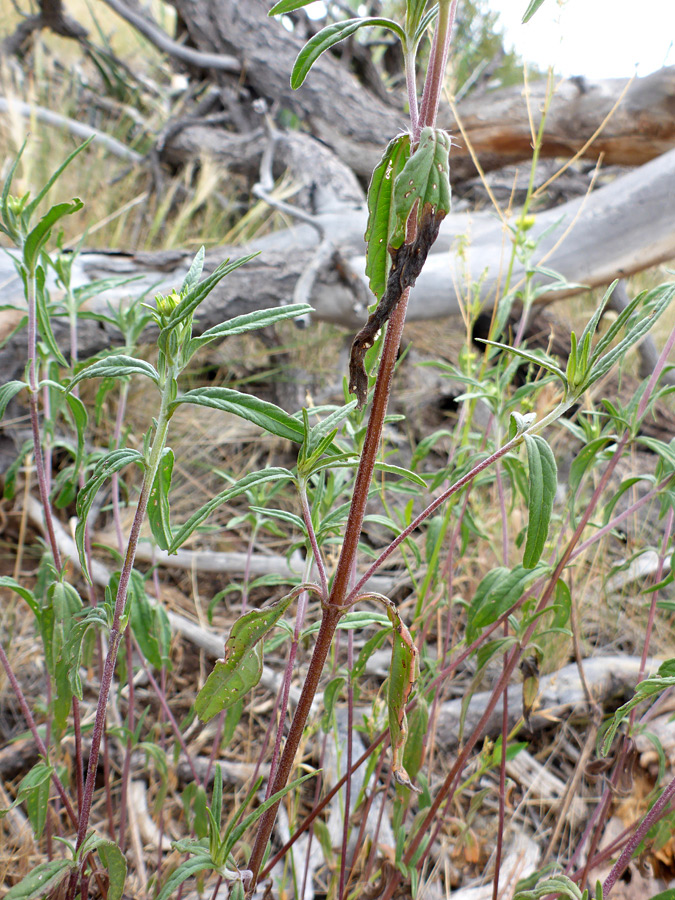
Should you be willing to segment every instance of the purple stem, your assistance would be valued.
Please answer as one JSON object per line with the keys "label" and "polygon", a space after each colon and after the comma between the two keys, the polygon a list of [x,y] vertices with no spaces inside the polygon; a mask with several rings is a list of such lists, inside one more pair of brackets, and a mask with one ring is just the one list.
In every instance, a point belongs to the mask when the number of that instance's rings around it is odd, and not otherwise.
{"label": "purple stem", "polygon": [[[338,896],[340,900],[344,900],[346,867],[350,818],[351,790],[351,775],[348,774],[345,786],[345,805],[340,866],[339,887]],[[347,774],[350,771],[353,759],[352,748],[353,713],[353,686],[351,674],[354,662],[353,655],[353,630],[349,629],[348,634],[348,699],[347,758]]]}
{"label": "purple stem", "polygon": [[635,832],[626,844],[620,856],[603,885],[603,896],[607,897],[618,879],[626,868],[637,848],[649,830],[661,817],[675,795],[675,777],[669,784],[660,797],[646,815]]}
{"label": "purple stem", "polygon": [[179,725],[174,716],[169,706],[165,693],[157,682],[142,656],[140,649],[135,638],[132,639],[141,659],[141,664],[156,695],[163,711],[170,723],[175,736],[181,747],[186,758],[195,782],[199,785],[204,786],[196,770]]}
{"label": "purple stem", "polygon": [[443,84],[443,79],[447,62],[451,32],[456,12],[457,0],[440,0],[438,17],[433,39],[430,60],[430,65],[426,75],[419,117],[419,128],[435,125]]}
{"label": "purple stem", "polygon": [[298,486],[298,490],[301,502],[303,520],[307,529],[310,543],[315,562],[319,575],[320,582],[322,590],[322,598],[323,602],[327,602],[329,593],[327,576],[324,561],[319,547],[314,528],[307,496],[306,482],[302,480]]}

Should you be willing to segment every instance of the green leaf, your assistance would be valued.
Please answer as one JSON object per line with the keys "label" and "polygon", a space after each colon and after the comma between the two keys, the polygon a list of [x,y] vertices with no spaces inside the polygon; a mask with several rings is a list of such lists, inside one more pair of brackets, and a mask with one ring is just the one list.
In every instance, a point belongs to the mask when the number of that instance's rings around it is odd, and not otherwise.
{"label": "green leaf", "polygon": [[403,766],[411,780],[415,779],[423,764],[425,751],[425,740],[428,730],[428,710],[426,701],[420,696],[414,709],[409,718],[408,727],[408,738],[403,756]]}
{"label": "green leaf", "polygon": [[156,900],[168,900],[177,890],[184,881],[200,872],[208,870],[213,870],[217,867],[208,855],[200,855],[198,857],[186,860],[176,869],[172,873],[166,881],[162,889],[158,895]]}
{"label": "green leaf", "polygon": [[548,536],[550,518],[557,487],[557,468],[555,458],[550,447],[543,437],[536,435],[532,436],[525,434],[525,441],[528,458],[529,480],[529,516],[526,545],[522,563],[526,569],[531,569],[539,562]]}
{"label": "green leaf", "polygon": [[533,16],[545,0],[531,0],[522,19],[523,24],[527,23]]}
{"label": "green leaf", "polygon": [[272,8],[267,15],[270,16],[281,15],[299,9],[315,1],[313,0],[279,0]]}
{"label": "green leaf", "polygon": [[[590,371],[579,393],[583,392],[610,370],[614,364],[626,354],[652,327],[669,306],[675,296],[675,283],[661,285],[645,294],[638,295],[619,315],[595,347],[590,358]],[[623,339],[603,356],[600,356],[614,337],[623,328],[627,329]],[[637,312],[641,303],[643,307]]]}
{"label": "green leaf", "polygon": [[195,256],[188,272],[181,286],[180,293],[182,294],[190,291],[198,284],[203,270],[205,255],[205,247],[202,245]]}
{"label": "green leaf", "polygon": [[394,205],[395,223],[390,243],[395,248],[399,248],[405,240],[407,222],[413,209],[417,203],[417,216],[420,217],[425,207],[429,206],[435,211],[441,211],[446,214],[450,211],[451,201],[449,174],[449,163],[450,139],[445,131],[425,126],[421,133],[418,149],[409,158],[395,180],[394,189]]}
{"label": "green leaf", "polygon": [[562,383],[566,392],[569,387],[565,373],[545,354],[541,351],[528,351],[508,345],[503,343],[477,338],[478,342],[487,344],[514,354],[526,360],[536,366],[543,368],[558,377]]}
{"label": "green leaf", "polygon": [[279,407],[253,395],[222,387],[207,387],[194,389],[180,396],[169,405],[171,414],[181,404],[192,404],[229,413],[240,417],[257,425],[266,431],[279,437],[300,443],[305,435],[302,424]]}
{"label": "green leaf", "polygon": [[403,763],[403,757],[408,737],[408,727],[406,707],[415,684],[417,673],[417,650],[406,626],[397,615],[392,617],[392,637],[393,645],[387,697],[389,727],[392,752],[392,773],[397,783],[409,788],[415,790]]}
{"label": "green leaf", "polygon": [[313,312],[313,307],[307,304],[293,304],[270,309],[265,309],[232,318],[205,331],[201,336],[191,339],[188,346],[187,357],[191,358],[195,351],[213,340],[226,338],[230,336],[264,328],[283,320],[296,317]]}
{"label": "green leaf", "polygon": [[254,609],[239,618],[233,625],[225,647],[224,658],[218,661],[195,700],[195,710],[202,721],[208,721],[221,711],[234,704],[259,682],[262,672],[261,640],[276,624],[303,587],[298,587],[279,600],[261,609]]}
{"label": "green leaf", "polygon": [[310,778],[315,777],[319,774],[321,770],[315,770],[299,778],[285,786],[285,787],[271,796],[251,813],[237,826],[228,830],[224,849],[228,854],[231,849],[244,834],[248,828],[252,825],[270,808],[291,791],[295,789]]}
{"label": "green leaf", "polygon": [[169,332],[190,318],[198,307],[213,289],[225,276],[260,254],[256,252],[242,257],[232,262],[226,260],[222,263],[208,276],[201,282],[190,289],[177,305],[168,318],[167,325],[159,332],[158,343],[161,348],[165,342]]}
{"label": "green leaf", "polygon": [[206,518],[220,506],[250,489],[264,483],[279,480],[292,480],[295,476],[288,470],[280,467],[270,468],[250,473],[242,478],[233,486],[223,491],[211,499],[193,514],[187,522],[177,530],[173,537],[172,543],[168,549],[168,553],[174,553]]}
{"label": "green leaf", "polygon": [[364,237],[367,244],[366,257],[366,274],[369,279],[370,289],[379,301],[384,294],[390,262],[388,249],[395,225],[394,186],[395,180],[410,157],[410,135],[406,133],[399,136],[389,143],[381,160],[374,170],[368,190],[368,221]]}
{"label": "green leaf", "polygon": [[338,675],[331,679],[324,690],[323,697],[324,711],[321,720],[321,728],[326,734],[331,730],[333,723],[333,713],[335,705],[339,700],[341,692],[346,680],[344,676]]}
{"label": "green leaf", "polygon": [[77,435],[77,450],[73,466],[75,471],[79,473],[84,453],[84,443],[86,430],[88,422],[88,414],[86,408],[80,399],[72,393],[67,393],[66,400],[75,424]]}
{"label": "green leaf", "polygon": [[119,847],[113,841],[104,839],[97,843],[96,850],[103,866],[107,872],[109,877],[107,900],[122,900],[127,871],[126,860]]}
{"label": "green leaf", "polygon": [[86,139],[81,145],[71,152],[68,156],[57,168],[40,190],[34,199],[26,207],[25,212],[29,218],[33,213],[39,204],[49,191],[69,164],[74,160],[76,156],[90,145],[94,138],[93,136]]}
{"label": "green leaf", "polygon": [[[153,601],[146,592],[144,579],[138,571],[132,570],[128,590],[128,595],[130,606],[130,624],[143,655],[147,662],[158,670],[165,666],[170,668],[169,653],[171,638],[171,628],[165,609],[159,601]],[[119,573],[115,573],[110,579],[110,588],[112,595],[116,595],[119,582]]]}
{"label": "green leaf", "polygon": [[54,771],[53,767],[39,762],[27,774],[22,780],[17,791],[17,802],[25,801],[29,819],[35,835],[39,839],[42,835],[45,824],[49,799],[51,778]]}
{"label": "green leaf", "polygon": [[575,458],[571,466],[568,481],[570,496],[574,500],[583,476],[605,447],[610,443],[616,439],[612,436],[608,435],[598,437],[584,444],[584,445]]}
{"label": "green leaf", "polygon": [[399,25],[390,19],[374,17],[364,17],[346,20],[326,26],[322,29],[308,41],[298,55],[293,68],[291,78],[291,87],[295,90],[302,85],[310,70],[320,55],[333,46],[349,37],[361,27],[372,26],[378,26],[389,29],[398,35],[405,42],[405,34]]}
{"label": "green leaf", "polygon": [[101,459],[95,467],[89,480],[78,494],[76,505],[78,520],[75,530],[75,538],[82,570],[87,580],[91,581],[87,563],[85,548],[85,531],[87,518],[99,489],[102,485],[112,474],[121,470],[131,463],[137,463],[144,467],[145,463],[142,453],[126,447],[113,451]]}
{"label": "green leaf", "polygon": [[582,892],[576,884],[566,876],[561,874],[547,879],[539,883],[534,890],[519,891],[512,900],[540,900],[550,894],[558,895],[562,895],[570,900],[583,900]]}
{"label": "green leaf", "polygon": [[59,733],[66,728],[73,698],[73,683],[78,689],[81,697],[79,676],[73,680],[72,673],[79,670],[81,649],[81,642],[72,642],[70,639],[83,605],[77,590],[71,585],[65,582],[57,581],[50,585],[47,594],[49,606],[43,610],[43,636],[48,664],[51,660],[50,670],[54,678],[56,693],[52,703],[54,725]]}
{"label": "green leaf", "polygon": [[[78,197],[71,201],[57,204],[50,209],[39,221],[37,226],[27,235],[23,249],[23,258],[25,266],[31,275],[35,273],[36,267],[40,254],[50,235],[53,225],[62,218],[78,211],[83,208],[84,204]],[[30,205],[34,207],[36,200]]]}
{"label": "green leaf", "polygon": [[3,417],[8,404],[22,389],[28,386],[25,382],[16,380],[5,383],[0,387],[0,420]]}
{"label": "green leaf", "polygon": [[26,138],[13,161],[11,165],[3,187],[2,195],[0,201],[0,209],[2,216],[2,220],[5,226],[4,230],[12,240],[16,242],[17,236],[10,220],[14,218],[10,213],[8,205],[11,185],[17,168],[27,142]]}
{"label": "green leaf", "polygon": [[528,570],[522,565],[518,565],[513,570],[503,567],[498,567],[490,571],[481,581],[471,602],[467,615],[466,638],[467,645],[478,636],[480,630],[496,621],[499,617],[517,602],[532,583],[550,571],[550,567],[541,565]]}
{"label": "green leaf", "polygon": [[391,627],[382,627],[370,638],[366,642],[360,651],[357,659],[352,669],[352,679],[355,683],[365,672],[367,663],[374,652],[384,643],[391,631]]}
{"label": "green leaf", "polygon": [[163,550],[168,550],[172,542],[172,536],[170,524],[170,516],[169,495],[171,484],[174,461],[173,451],[169,448],[164,448],[157,471],[150,490],[147,508],[148,517],[152,533],[158,546]]}
{"label": "green leaf", "polygon": [[144,360],[120,354],[106,357],[81,370],[68,384],[67,391],[71,391],[76,384],[85,379],[96,378],[116,378],[134,375],[143,375],[150,378],[155,384],[159,384],[159,375],[153,366]]}
{"label": "green leaf", "polygon": [[648,698],[656,695],[675,685],[675,660],[670,659],[661,664],[658,674],[644,680],[636,685],[634,697],[617,709],[605,734],[603,741],[603,753],[607,755],[617,730],[624,717],[636,706]]}
{"label": "green leaf", "polygon": [[45,272],[42,265],[38,265],[35,271],[35,284],[36,316],[38,332],[45,343],[54,359],[63,367],[68,365],[57,343],[51,323],[48,300],[48,293],[45,286]]}
{"label": "green leaf", "polygon": [[12,590],[19,594],[27,603],[38,620],[40,616],[40,607],[32,592],[14,579],[8,576],[0,576],[0,587],[4,587]]}
{"label": "green leaf", "polygon": [[427,484],[423,478],[410,470],[396,465],[380,462],[375,462],[375,469],[380,472],[398,476],[404,479],[411,481],[419,486],[426,488]]}
{"label": "green leaf", "polygon": [[52,895],[77,866],[70,860],[52,860],[52,861],[36,865],[23,880],[9,890],[4,896],[4,900],[41,900],[45,897]]}

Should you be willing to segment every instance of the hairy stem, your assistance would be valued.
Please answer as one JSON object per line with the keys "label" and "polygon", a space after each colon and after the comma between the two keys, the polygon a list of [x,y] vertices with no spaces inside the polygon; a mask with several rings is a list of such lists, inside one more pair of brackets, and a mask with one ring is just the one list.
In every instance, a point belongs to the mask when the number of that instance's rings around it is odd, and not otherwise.
{"label": "hairy stem", "polygon": [[108,699],[122,636],[122,618],[126,603],[128,589],[142,523],[145,516],[150,490],[160,463],[162,451],[165,443],[170,419],[169,408],[170,388],[176,373],[172,373],[162,391],[162,399],[153,443],[128,541],[124,564],[120,575],[113,614],[108,650],[104,664],[94,725],[91,748],[77,838],[77,848],[81,846],[86,836],[93,797],[100,747],[104,729]]}
{"label": "hairy stem", "polygon": [[[368,493],[377,456],[406,313],[409,290],[405,290],[392,315],[387,328],[367,432],[356,478],[352,503],[345,531],[345,537],[328,601],[325,605],[322,620],[307,674],[274,780],[271,795],[281,790],[287,783],[319,683],[337,625],[343,613],[367,502]],[[253,876],[248,887],[248,897],[253,894],[262,861],[275,821],[279,803],[275,803],[261,818],[249,863]]]}

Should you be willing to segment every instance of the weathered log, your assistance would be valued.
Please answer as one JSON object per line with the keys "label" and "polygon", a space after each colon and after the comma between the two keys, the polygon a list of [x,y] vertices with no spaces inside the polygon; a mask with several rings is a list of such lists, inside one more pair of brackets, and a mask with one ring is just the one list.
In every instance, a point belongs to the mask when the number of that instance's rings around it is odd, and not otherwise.
{"label": "weathered log", "polygon": [[[363,87],[337,58],[328,53],[321,56],[300,91],[291,90],[288,76],[304,40],[288,32],[268,16],[269,0],[249,0],[244,4],[231,0],[172,0],[188,30],[191,43],[204,52],[222,53],[242,60],[244,82],[259,96],[291,110],[358,175],[368,178],[388,139],[407,124],[402,106],[389,105]],[[635,79],[609,79],[593,82],[580,77],[561,81],[548,110],[541,156],[569,156],[582,149],[625,91],[618,109],[584,155],[594,159],[603,154],[606,162],[632,165],[645,163],[675,146],[675,66]],[[532,134],[527,98],[521,86],[513,86],[470,98],[459,105],[459,115],[484,171],[531,157]],[[439,124],[451,132],[457,146],[453,149],[452,179],[462,180],[477,174],[456,122],[446,106],[441,110]],[[536,130],[541,118],[547,83],[537,81],[529,86],[529,105]],[[173,144],[173,158],[196,141],[183,131]],[[218,154],[219,136],[210,136],[210,151]]]}
{"label": "weathered log", "polygon": [[[675,149],[580,200],[575,200],[537,216],[531,234],[539,243],[535,259],[562,274],[567,280],[591,286],[601,285],[675,257]],[[224,279],[200,308],[198,327],[205,329],[229,317],[292,300],[297,281],[310,264],[320,242],[319,230],[329,238],[339,256],[336,266],[328,266],[316,280],[311,296],[316,318],[355,328],[366,320],[362,293],[355,289],[355,278],[362,279],[365,209],[355,198],[344,201],[334,192],[328,193],[313,226],[305,223],[262,238],[253,248],[222,247],[207,253],[206,274],[226,257],[236,257],[250,249],[260,250],[262,254]],[[502,223],[491,213],[460,213],[446,217],[440,236],[413,291],[409,311],[409,320],[437,318],[458,312],[460,295],[466,290],[466,269],[476,278],[483,275],[480,295],[486,305],[495,302],[509,258],[510,244]],[[141,276],[139,282],[108,292],[88,304],[92,310],[154,286],[164,293],[179,284],[188,268],[192,254],[179,251],[157,253],[83,252],[72,269],[75,285],[110,276]],[[17,313],[5,312],[0,320],[0,336],[6,336],[21,316],[21,285],[6,255],[0,258],[0,278],[6,300],[17,304]],[[80,329],[81,356],[91,355],[119,339],[101,322],[82,321]],[[8,378],[20,376],[24,366],[22,334],[6,342],[0,351],[0,368]],[[455,267],[451,248],[458,238],[469,239],[468,266]],[[515,263],[513,283],[517,283],[524,275],[521,263]],[[56,333],[65,337],[65,325],[56,320]],[[570,288],[556,297],[578,292],[580,288]],[[545,283],[546,279],[538,274],[535,280]],[[548,236],[545,232],[559,222]]]}

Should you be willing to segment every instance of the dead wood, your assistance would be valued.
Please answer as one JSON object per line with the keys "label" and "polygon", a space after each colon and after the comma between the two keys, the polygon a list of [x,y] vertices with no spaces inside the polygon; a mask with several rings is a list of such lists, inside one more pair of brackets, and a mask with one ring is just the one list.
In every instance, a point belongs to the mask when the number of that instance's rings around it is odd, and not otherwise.
{"label": "dead wood", "polygon": [[173,40],[155,23],[139,12],[131,8],[120,0],[104,0],[108,6],[129,23],[159,49],[178,60],[198,69],[209,69],[239,74],[241,67],[237,58],[219,53],[210,54],[201,52],[190,47],[185,46]]}
{"label": "dead wood", "polygon": [[[299,91],[291,91],[288,78],[295,58],[303,44],[302,35],[290,34],[267,16],[269,5],[265,0],[249,0],[245,5],[234,0],[172,0],[188,31],[191,43],[204,52],[226,54],[241,59],[244,83],[259,97],[290,110],[360,176],[368,178],[388,138],[406,126],[402,104],[395,108],[364,87],[337,57],[325,53],[314,66],[311,75]],[[651,160],[675,145],[675,67],[668,67],[640,79],[609,79],[593,82],[580,77],[561,81],[548,111],[541,156],[569,156],[582,149],[625,91],[619,109],[604,129],[601,138],[584,153],[594,159],[603,153],[607,162],[635,165]],[[513,86],[462,102],[458,114],[483,169],[487,171],[531,156],[531,130],[526,98],[521,86]],[[452,162],[452,179],[461,180],[477,174],[455,120],[446,110],[439,123],[454,135],[457,145]],[[532,114],[537,128],[546,88],[545,81],[530,85]]]}
{"label": "dead wood", "polygon": [[29,44],[31,38],[36,31],[46,28],[61,36],[78,40],[85,40],[89,33],[79,22],[67,15],[63,8],[61,0],[40,0],[40,13],[26,17],[12,34],[5,38],[0,47],[0,54],[9,56],[23,53]]}
{"label": "dead wood", "polygon": [[[530,721],[531,730],[536,731],[564,720],[585,720],[591,713],[577,665],[572,663],[551,674],[541,678],[538,697]],[[596,703],[604,706],[614,701],[618,707],[623,699],[631,695],[640,673],[641,661],[638,656],[593,656],[583,661],[584,675]],[[462,707],[462,698],[444,703],[439,714],[436,736],[438,745],[444,749],[454,749],[459,742]],[[463,728],[464,734],[470,734],[477,725],[486,708],[491,692],[487,691],[474,694],[468,707]],[[523,714],[521,685],[512,685],[508,690],[509,728],[513,727]],[[498,704],[488,722],[484,734],[499,735],[502,725],[502,709]],[[658,669],[659,661],[650,658],[647,662],[645,677]]]}
{"label": "dead wood", "polygon": [[[538,215],[530,235],[538,242],[535,261],[556,270],[567,280],[591,287],[604,284],[675,257],[675,149],[584,197]],[[200,308],[198,327],[205,329],[235,315],[292,301],[299,280],[312,261],[323,232],[335,247],[334,264],[324,269],[315,281],[311,296],[316,318],[351,328],[360,327],[367,317],[362,293],[354,289],[364,275],[363,238],[366,211],[354,198],[344,199],[339,188],[326,191],[311,224],[300,224],[260,239],[254,247],[218,248],[207,253],[205,276],[226,257],[236,257],[252,248],[262,254],[224,279]],[[452,213],[444,221],[438,240],[412,292],[408,320],[439,318],[456,313],[471,278],[481,277],[480,296],[489,307],[500,294],[500,286],[509,260],[510,244],[501,222],[492,213]],[[150,288],[166,292],[182,282],[192,255],[181,251],[127,253],[112,252],[83,252],[73,267],[74,287],[97,279],[124,275],[141,279],[133,285],[117,289],[89,302],[89,309],[105,311],[105,305]],[[80,353],[83,358],[113,345],[119,337],[102,322],[80,322]],[[20,377],[23,367],[23,334],[10,338],[0,351],[0,366],[8,378]],[[22,307],[22,289],[9,258],[0,257],[0,279],[6,300]],[[2,313],[0,331],[8,335],[21,316],[11,311]],[[451,249],[458,239],[469,240],[466,259],[457,263]],[[551,298],[573,295],[583,289],[577,285],[547,296]],[[524,276],[523,264],[515,262],[513,284],[518,284]],[[65,340],[65,326],[56,319],[55,332]],[[537,275],[534,282],[546,284],[546,277]]]}

